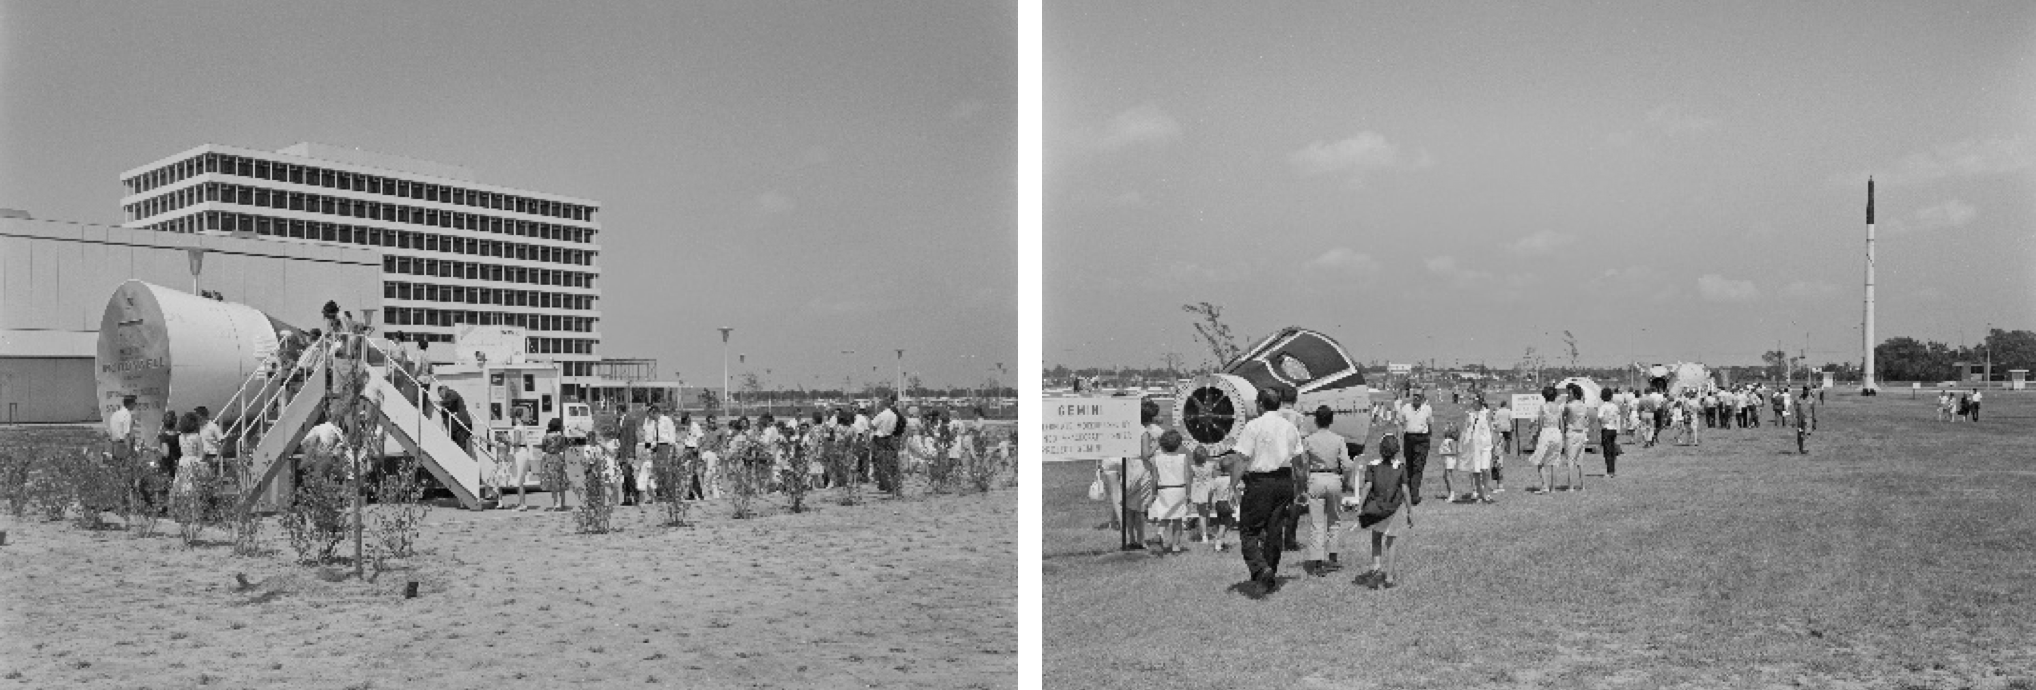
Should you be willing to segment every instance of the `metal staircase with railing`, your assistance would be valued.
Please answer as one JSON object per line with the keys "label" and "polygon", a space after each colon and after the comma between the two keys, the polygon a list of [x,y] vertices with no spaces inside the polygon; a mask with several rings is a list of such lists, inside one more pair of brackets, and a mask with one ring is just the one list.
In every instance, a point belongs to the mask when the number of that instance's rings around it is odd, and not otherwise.
{"label": "metal staircase with railing", "polygon": [[[495,466],[496,448],[486,434],[471,434],[473,448],[462,448],[439,422],[427,418],[429,387],[393,361],[388,349],[363,335],[322,339],[293,362],[286,364],[275,356],[246,380],[225,408],[236,413],[225,429],[246,472],[240,504],[242,509],[253,509],[268,494],[272,508],[286,500],[285,492],[270,492],[311,427],[323,420],[330,375],[363,366],[369,375],[361,395],[373,408],[380,427],[468,509],[481,508],[487,473]],[[362,355],[375,354],[379,365]],[[406,388],[419,398],[413,402],[406,393]]]}

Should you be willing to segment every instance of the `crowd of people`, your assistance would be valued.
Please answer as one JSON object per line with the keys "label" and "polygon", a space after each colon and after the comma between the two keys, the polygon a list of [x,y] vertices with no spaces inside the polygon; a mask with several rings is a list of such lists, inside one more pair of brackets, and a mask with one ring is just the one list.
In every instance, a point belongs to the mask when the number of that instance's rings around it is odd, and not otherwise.
{"label": "crowd of people", "polygon": [[[956,419],[952,410],[908,407],[900,413],[895,397],[885,396],[872,407],[837,407],[798,418],[765,414],[723,420],[716,415],[668,414],[661,405],[651,404],[639,414],[624,404],[610,433],[590,432],[582,444],[565,438],[561,419],[550,419],[544,434],[518,439],[487,482],[501,498],[497,508],[530,511],[525,487],[534,474],[552,498],[551,510],[565,510],[568,493],[584,491],[583,472],[598,472],[612,505],[647,506],[663,501],[719,499],[736,489],[737,478],[728,465],[742,458],[767,464],[768,468],[739,479],[760,483],[749,487],[761,495],[869,483],[885,493],[897,490],[907,475],[949,473],[978,452],[980,436],[987,453],[1008,456],[1009,438],[989,438],[981,408],[971,410],[967,419]],[[678,486],[663,485],[657,467],[683,467]],[[513,506],[505,499],[511,490],[519,497]],[[808,460],[798,467],[793,460],[801,455]]]}
{"label": "crowd of people", "polygon": [[[1764,411],[1771,410],[1774,426],[1794,425],[1801,454],[1815,425],[1819,398],[1807,385],[1795,392],[1759,384],[1680,391],[1603,388],[1592,395],[1575,382],[1542,388],[1538,409],[1521,413],[1504,400],[1494,409],[1479,393],[1469,397],[1461,420],[1440,421],[1420,390],[1371,409],[1376,444],[1369,458],[1362,440],[1347,439],[1331,429],[1337,413],[1323,405],[1305,416],[1295,408],[1292,389],[1258,391],[1259,415],[1244,424],[1230,449],[1214,456],[1204,447],[1187,449],[1179,432],[1157,426],[1158,407],[1148,400],[1140,413],[1144,431],[1139,458],[1104,458],[1098,465],[1090,497],[1110,503],[1111,527],[1126,533],[1125,548],[1163,555],[1188,553],[1190,540],[1224,551],[1226,531],[1234,524],[1251,580],[1266,594],[1277,590],[1281,551],[1307,551],[1302,570],[1318,577],[1341,569],[1338,530],[1370,533],[1371,565],[1354,580],[1360,587],[1391,588],[1399,583],[1392,563],[1393,543],[1413,531],[1430,449],[1441,457],[1443,492],[1431,497],[1455,504],[1493,504],[1502,491],[1506,457],[1524,451],[1537,483],[1525,492],[1536,495],[1585,490],[1584,454],[1594,444],[1605,464],[1605,479],[1617,479],[1622,437],[1653,448],[1666,430],[1672,443],[1696,445],[1703,429],[1757,428]],[[1516,449],[1512,430],[1517,420],[1527,428]],[[1309,523],[1307,544],[1300,540],[1303,518]],[[1341,524],[1347,513],[1355,513],[1355,526]]]}
{"label": "crowd of people", "polygon": [[1979,421],[1979,412],[1983,394],[1978,388],[1963,392],[1944,390],[1939,391],[1937,405],[1939,421],[1948,422],[1966,421],[1975,423]]}

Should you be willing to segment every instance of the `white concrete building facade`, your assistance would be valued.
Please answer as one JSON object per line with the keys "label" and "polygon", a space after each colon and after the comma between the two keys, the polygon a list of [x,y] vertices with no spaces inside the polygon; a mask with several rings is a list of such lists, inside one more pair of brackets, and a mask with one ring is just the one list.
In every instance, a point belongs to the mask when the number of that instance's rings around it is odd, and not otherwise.
{"label": "white concrete building facade", "polygon": [[128,193],[121,201],[129,227],[173,233],[220,231],[375,249],[382,259],[381,332],[430,343],[451,343],[459,324],[512,325],[528,329],[530,359],[559,363],[566,399],[581,398],[583,387],[595,384],[594,365],[600,358],[599,201],[478,183],[463,167],[302,142],[275,152],[206,144],[127,171],[120,176]]}

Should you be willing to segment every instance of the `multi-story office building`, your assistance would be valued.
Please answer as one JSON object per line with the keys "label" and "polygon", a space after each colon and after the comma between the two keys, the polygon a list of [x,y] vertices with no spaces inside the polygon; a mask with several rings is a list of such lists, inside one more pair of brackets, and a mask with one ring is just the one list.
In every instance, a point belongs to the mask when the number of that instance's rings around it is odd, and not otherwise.
{"label": "multi-story office building", "polygon": [[206,144],[122,173],[126,227],[185,233],[218,232],[376,248],[381,254],[384,276],[380,331],[414,341],[449,343],[460,324],[513,325],[528,328],[531,358],[559,362],[568,399],[595,381],[594,363],[599,360],[599,201],[476,183],[466,168],[316,144],[302,143],[274,152]]}

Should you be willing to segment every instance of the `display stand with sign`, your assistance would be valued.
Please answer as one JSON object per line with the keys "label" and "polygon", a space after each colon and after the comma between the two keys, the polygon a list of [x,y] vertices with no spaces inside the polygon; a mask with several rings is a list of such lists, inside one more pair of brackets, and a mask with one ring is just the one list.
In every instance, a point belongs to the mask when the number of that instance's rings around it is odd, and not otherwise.
{"label": "display stand with sign", "polygon": [[[1129,397],[1072,397],[1050,399],[1043,407],[1041,453],[1047,461],[1099,460],[1114,457],[1123,459],[1126,464],[1140,456],[1143,431],[1139,424],[1139,407],[1142,399]],[[1144,548],[1129,542],[1128,506],[1120,505],[1120,546],[1125,549]],[[1129,471],[1120,466],[1118,497],[1123,498],[1127,492]]]}
{"label": "display stand with sign", "polygon": [[1525,394],[1512,394],[1510,398],[1516,456],[1523,456],[1529,454],[1529,448],[1534,445],[1534,440],[1525,435],[1522,428],[1532,428],[1545,402],[1538,393],[1527,393]]}

